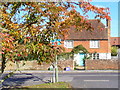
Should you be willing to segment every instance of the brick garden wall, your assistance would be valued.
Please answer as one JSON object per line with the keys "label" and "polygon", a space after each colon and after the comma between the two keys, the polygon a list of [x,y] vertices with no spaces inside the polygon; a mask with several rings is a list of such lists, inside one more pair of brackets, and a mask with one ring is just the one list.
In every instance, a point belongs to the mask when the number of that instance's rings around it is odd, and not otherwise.
{"label": "brick garden wall", "polygon": [[[24,62],[26,63],[23,67],[22,64],[23,66],[23,61],[19,62],[20,71],[21,70],[48,70],[48,68],[49,68],[51,64],[43,63],[40,65],[36,62],[38,61],[28,61]],[[58,66],[59,70],[64,70],[65,67],[70,67],[71,70],[74,70],[74,61],[72,60],[61,60],[59,61],[58,62]],[[17,68],[17,65],[16,64],[12,62],[8,62],[6,65],[5,71],[6,70],[13,70]]]}
{"label": "brick garden wall", "polygon": [[[88,70],[115,70],[119,69],[120,61],[118,60],[113,59],[109,60],[85,60],[85,69]],[[27,63],[23,66],[22,67],[23,62],[21,62],[23,61],[19,62],[20,69],[23,70],[48,70],[48,68],[49,68],[51,64],[42,63],[40,66],[36,61],[28,61],[24,62]],[[59,70],[64,70],[65,67],[70,67],[71,70],[74,70],[74,61],[72,60],[61,60],[59,61],[58,62],[58,66]],[[5,71],[6,70],[13,70],[17,68],[16,64],[11,62],[8,62],[6,65]]]}
{"label": "brick garden wall", "polygon": [[115,59],[117,60],[114,59],[111,59],[109,60],[85,60],[85,69],[88,70],[103,70],[101,69],[110,70],[115,70],[119,69],[120,61],[120,60]]}

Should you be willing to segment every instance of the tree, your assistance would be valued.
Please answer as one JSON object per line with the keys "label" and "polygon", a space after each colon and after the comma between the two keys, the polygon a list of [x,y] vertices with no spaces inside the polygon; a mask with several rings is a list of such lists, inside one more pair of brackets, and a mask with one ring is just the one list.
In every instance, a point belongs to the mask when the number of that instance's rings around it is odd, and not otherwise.
{"label": "tree", "polygon": [[[54,46],[49,42],[52,40],[57,39],[62,36],[65,38],[67,35],[69,31],[69,29],[68,29],[71,25],[75,27],[76,29],[81,31],[83,28],[87,30],[93,30],[93,29],[88,21],[89,21],[86,16],[89,11],[96,13],[96,14],[95,18],[100,19],[110,19],[109,12],[109,8],[99,8],[94,6],[89,3],[91,2],[87,2],[81,1],[83,2],[1,2],[0,5],[0,25],[3,29],[4,28],[8,30],[1,29],[1,37],[7,38],[2,40],[2,53],[4,57],[5,57],[3,61],[6,62],[6,60],[10,60],[14,62],[21,60],[25,60],[30,59],[36,60],[40,63],[45,62],[53,62],[55,57],[54,53],[59,54],[62,50],[62,48],[56,45]],[[80,12],[77,12],[76,8],[80,8],[83,11],[84,15],[82,16]]]}

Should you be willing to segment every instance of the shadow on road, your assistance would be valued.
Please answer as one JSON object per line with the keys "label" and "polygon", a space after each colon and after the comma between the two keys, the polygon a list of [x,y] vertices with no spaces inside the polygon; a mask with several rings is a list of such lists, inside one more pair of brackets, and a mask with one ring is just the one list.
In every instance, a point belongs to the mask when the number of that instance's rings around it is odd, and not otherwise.
{"label": "shadow on road", "polygon": [[[48,83],[51,81],[43,81],[43,77],[34,76],[33,74],[27,74],[29,73],[25,74],[21,73],[22,74],[15,74],[9,78],[8,78],[2,83],[3,87],[12,88],[10,87],[14,88],[24,86],[28,86],[36,84]],[[6,73],[6,75],[7,75],[7,74]],[[5,75],[4,74],[4,76],[5,76]]]}

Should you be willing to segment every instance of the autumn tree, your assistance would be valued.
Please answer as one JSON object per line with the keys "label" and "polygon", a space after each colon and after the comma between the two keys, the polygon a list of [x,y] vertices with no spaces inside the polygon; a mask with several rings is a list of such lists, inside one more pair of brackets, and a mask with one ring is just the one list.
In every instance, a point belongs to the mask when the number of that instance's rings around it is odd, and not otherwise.
{"label": "autumn tree", "polygon": [[[69,26],[74,26],[77,30],[81,31],[83,28],[87,30],[93,30],[93,29],[86,16],[88,11],[89,12],[93,12],[96,14],[95,18],[100,19],[110,19],[109,13],[109,9],[107,8],[99,8],[90,4],[90,2],[86,2],[82,1],[83,2],[1,2],[0,5],[0,26],[5,29],[1,29],[2,47],[2,54],[5,57],[3,61],[10,60],[14,62],[16,61],[23,60],[29,60],[27,59],[37,60],[39,63],[44,62],[52,62],[54,61],[55,53],[59,54],[62,50],[62,48],[56,45],[54,47],[51,43],[51,40],[57,39],[61,36],[66,37],[69,31]],[[83,15],[75,9],[80,8],[84,14],[85,15]]]}

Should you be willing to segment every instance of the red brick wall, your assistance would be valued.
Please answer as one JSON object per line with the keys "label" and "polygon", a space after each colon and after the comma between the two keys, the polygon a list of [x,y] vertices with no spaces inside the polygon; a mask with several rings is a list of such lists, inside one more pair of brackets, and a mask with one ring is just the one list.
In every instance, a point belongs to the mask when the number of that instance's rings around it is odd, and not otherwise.
{"label": "red brick wall", "polygon": [[[24,62],[26,63],[23,67],[22,64],[23,66],[23,61],[19,62],[20,69],[23,70],[48,70],[48,68],[49,68],[51,64],[43,63],[40,65],[34,60],[35,61],[28,61]],[[72,60],[59,60],[58,62],[58,66],[59,70],[64,70],[65,67],[70,67],[71,70],[74,70],[74,61]],[[17,67],[15,63],[11,62],[7,62],[5,70],[12,70],[17,69]],[[0,63],[1,65],[1,61]]]}
{"label": "red brick wall", "polygon": [[[81,44],[82,45],[91,53],[99,52],[100,53],[110,53],[111,52],[110,48],[108,44],[108,41],[106,40],[100,40],[100,48],[94,48],[96,49],[90,48],[90,41],[74,41],[74,47],[77,46]],[[69,52],[73,49],[67,48],[65,48],[66,53],[67,52]],[[61,46],[65,47],[64,46],[64,42],[63,40]]]}
{"label": "red brick wall", "polygon": [[111,37],[110,40],[111,46],[114,45],[120,45],[120,37]]}
{"label": "red brick wall", "polygon": [[109,70],[118,70],[119,69],[120,61],[119,60],[115,60],[109,59],[111,60],[85,60],[85,69],[88,70],[101,70],[103,69],[106,70],[104,69]]}

